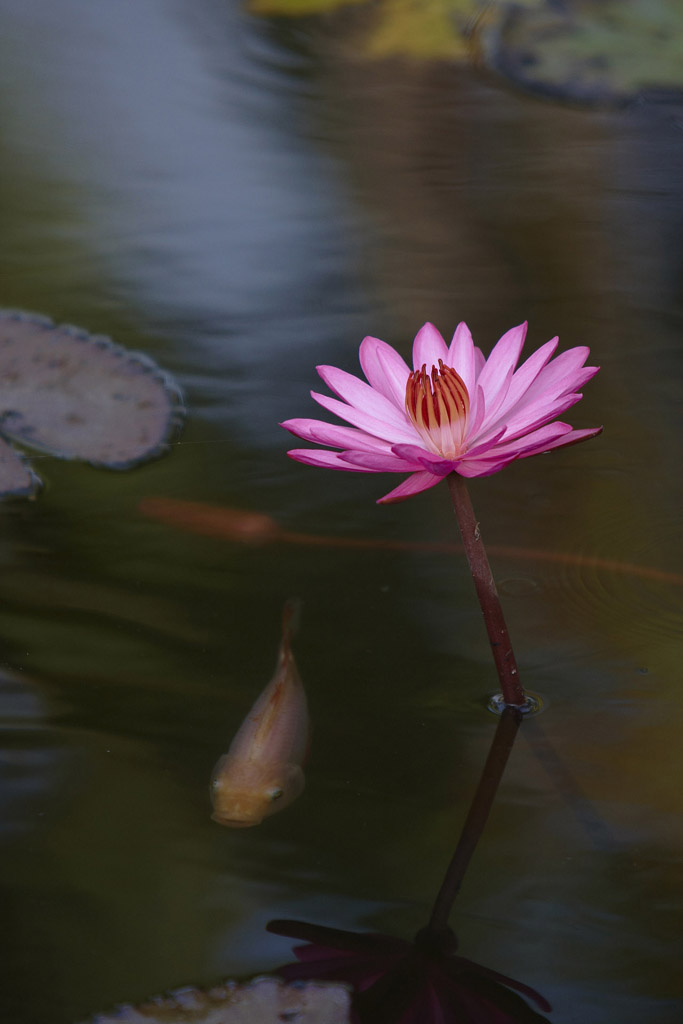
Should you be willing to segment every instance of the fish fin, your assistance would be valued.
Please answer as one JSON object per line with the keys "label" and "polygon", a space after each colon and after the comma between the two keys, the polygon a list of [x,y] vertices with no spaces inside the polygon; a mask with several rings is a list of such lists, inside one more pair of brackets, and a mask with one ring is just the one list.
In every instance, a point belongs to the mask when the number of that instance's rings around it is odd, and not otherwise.
{"label": "fish fin", "polygon": [[305,787],[305,776],[302,767],[299,765],[289,763],[286,767],[285,775],[287,787],[287,798],[285,803],[283,803],[283,807],[288,805],[302,793]]}

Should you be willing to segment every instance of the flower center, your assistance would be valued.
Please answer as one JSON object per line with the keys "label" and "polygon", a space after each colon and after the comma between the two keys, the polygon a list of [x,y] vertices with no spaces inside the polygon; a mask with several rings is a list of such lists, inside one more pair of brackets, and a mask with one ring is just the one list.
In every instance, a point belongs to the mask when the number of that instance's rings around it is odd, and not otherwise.
{"label": "flower center", "polygon": [[407,380],[405,405],[407,414],[430,451],[445,458],[454,458],[464,454],[470,403],[466,386],[455,370],[445,365],[440,358],[438,369],[435,365],[428,374],[425,365],[411,374]]}

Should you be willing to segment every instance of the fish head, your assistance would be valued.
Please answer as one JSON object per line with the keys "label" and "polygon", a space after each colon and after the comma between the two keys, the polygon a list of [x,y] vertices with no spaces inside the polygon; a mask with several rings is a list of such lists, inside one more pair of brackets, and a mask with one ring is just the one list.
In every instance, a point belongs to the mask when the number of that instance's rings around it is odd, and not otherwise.
{"label": "fish head", "polygon": [[295,799],[303,789],[304,783],[303,772],[299,766],[288,764],[262,764],[251,761],[242,761],[228,756],[220,759],[214,772],[211,784],[211,797],[213,808],[212,820],[229,827],[242,828],[258,825],[266,817],[285,807]]}

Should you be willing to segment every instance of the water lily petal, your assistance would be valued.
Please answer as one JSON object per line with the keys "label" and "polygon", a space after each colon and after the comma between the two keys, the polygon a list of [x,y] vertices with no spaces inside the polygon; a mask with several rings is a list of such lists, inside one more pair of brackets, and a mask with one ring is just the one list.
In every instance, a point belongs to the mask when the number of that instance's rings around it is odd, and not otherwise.
{"label": "water lily petal", "polygon": [[505,429],[503,426],[497,433],[490,437],[487,441],[472,448],[467,450],[467,458],[477,458],[494,448],[498,450],[497,446],[499,441],[501,440],[505,433]]}
{"label": "water lily petal", "polygon": [[444,460],[442,456],[427,451],[419,445],[411,444],[398,444],[391,446],[391,451],[403,458],[416,460],[420,458],[423,462],[435,465],[447,464],[451,465],[451,460]]}
{"label": "water lily petal", "polygon": [[477,437],[486,418],[487,411],[485,395],[481,387],[477,383],[474,400],[470,395],[470,411],[468,427],[468,444]]}
{"label": "water lily petal", "polygon": [[[548,452],[557,448],[568,446],[597,435],[601,432],[602,427],[574,431],[570,425],[562,422],[553,422],[507,445],[496,446],[491,452],[487,459],[477,460],[477,475],[487,475],[480,472],[483,464],[490,460],[492,464],[497,463],[502,459],[512,460],[530,457]],[[470,466],[470,459],[465,461]]]}
{"label": "water lily petal", "polygon": [[510,441],[529,433],[560,415],[582,398],[582,394],[568,394],[551,401],[542,398],[528,406],[521,407],[520,412],[506,422],[506,431],[504,437],[505,442]]}
{"label": "water lily petal", "polygon": [[555,337],[535,351],[513,375],[505,400],[498,409],[497,413],[498,417],[504,417],[526,393],[554,353],[559,342],[559,338]]}
{"label": "water lily petal", "polygon": [[328,445],[335,448],[354,449],[365,451],[391,451],[391,446],[386,442],[355,428],[342,426],[313,419],[292,419],[279,424],[295,435],[306,440]]}
{"label": "water lily petal", "polygon": [[475,350],[471,334],[466,324],[462,321],[457,327],[448,350],[448,355],[445,362],[457,372],[464,384],[471,399],[475,392],[476,372]]}
{"label": "water lily petal", "polygon": [[[380,420],[401,428],[405,426],[406,418],[404,408],[398,409],[395,404],[369,385],[353,375],[335,367],[321,365],[316,368],[318,373],[331,390],[342,400]],[[405,400],[405,381],[404,383],[404,402]]]}
{"label": "water lily petal", "polygon": [[[561,390],[577,390],[573,383],[575,375],[582,369],[590,353],[589,349],[585,346],[577,346],[558,355],[540,373],[527,393],[528,399],[535,399],[539,394],[552,392],[556,393]],[[592,368],[596,373],[598,368]]]}
{"label": "water lily petal", "polygon": [[442,477],[439,477],[428,471],[421,471],[413,474],[405,480],[394,489],[376,502],[379,504],[385,504],[397,502],[405,499],[424,490],[428,489],[439,483]]}
{"label": "water lily petal", "polygon": [[448,355],[448,349],[442,336],[433,324],[427,322],[416,335],[413,346],[413,363],[415,371],[426,365],[428,373],[432,366],[438,366],[439,358],[446,364]]}
{"label": "water lily petal", "polygon": [[457,471],[460,475],[468,478],[475,477],[492,475],[508,465],[518,457],[515,454],[501,459],[499,461],[482,459],[480,460],[475,459],[471,460],[465,459],[458,464]]}
{"label": "water lily petal", "polygon": [[424,469],[440,478],[457,468],[457,460],[445,460],[440,456],[425,451],[414,445],[394,445],[391,450],[401,457],[416,463],[415,469]]}
{"label": "water lily petal", "polygon": [[[527,404],[537,401],[542,397],[550,402],[567,394],[579,392],[584,384],[596,374],[599,368],[593,367],[577,368],[571,375],[555,379],[554,383],[549,384],[545,387],[538,387],[536,382],[532,385],[516,406],[508,412],[507,416],[513,416]],[[547,367],[543,372],[547,372],[551,367]]]}
{"label": "water lily petal", "polygon": [[575,392],[579,390],[599,372],[600,367],[589,366],[577,371],[576,375],[572,378],[567,390]]}
{"label": "water lily petal", "polygon": [[572,430],[555,440],[534,451],[526,451],[519,457],[528,457],[535,454],[544,453],[558,448],[570,446],[600,434],[603,430],[602,426],[595,428]]}
{"label": "water lily petal", "polygon": [[354,466],[370,469],[376,472],[411,472],[418,471],[423,468],[419,462],[409,461],[391,453],[387,454],[356,451],[351,450],[340,453],[342,460]]}
{"label": "water lily petal", "polygon": [[375,472],[375,470],[367,469],[349,464],[341,459],[340,453],[332,452],[322,449],[295,449],[287,451],[287,455],[295,461],[306,464],[339,470],[365,472]]}
{"label": "water lily petal", "polygon": [[359,354],[361,365],[367,379],[374,389],[382,394],[403,411],[405,406],[406,383],[411,372],[406,362],[394,348],[379,339],[372,337],[366,337],[361,344]]}
{"label": "water lily petal", "polygon": [[[496,429],[500,419],[498,411],[505,401],[513,376],[513,368],[509,367],[505,375],[497,383],[495,390],[487,389],[478,382],[477,389],[478,396],[483,394],[485,415],[478,430],[486,435],[490,434],[492,429]],[[473,439],[476,435],[472,429],[468,433],[469,439]]]}
{"label": "water lily petal", "polygon": [[370,434],[386,440],[392,443],[414,443],[419,436],[406,416],[403,427],[399,428],[362,411],[330,397],[311,391],[311,395],[318,404]]}
{"label": "water lily petal", "polygon": [[[546,387],[538,388],[537,383],[541,376],[549,371],[553,364],[549,365],[537,378],[524,394],[514,404],[508,404],[507,399],[494,416],[488,417],[481,430],[488,434],[499,425],[506,423],[509,437],[527,420],[537,419],[544,402],[549,408],[569,394],[576,394],[583,383],[592,378],[599,369],[594,367],[577,368],[567,377],[564,373],[554,374],[554,381]],[[556,415],[570,407],[566,405],[561,409],[557,409],[552,415]],[[579,399],[574,399],[569,405],[573,404]],[[550,419],[550,414],[545,419]]]}
{"label": "water lily petal", "polygon": [[556,421],[539,428],[512,441],[496,444],[495,448],[490,457],[504,457],[515,453],[517,457],[526,456],[527,453],[539,452],[547,450],[546,446],[554,442],[572,430],[569,424]]}
{"label": "water lily petal", "polygon": [[478,377],[477,382],[482,388],[486,397],[487,408],[491,409],[498,399],[502,389],[508,390],[511,374],[518,361],[524,342],[527,330],[526,322],[508,331],[499,339],[488,358],[484,367]]}

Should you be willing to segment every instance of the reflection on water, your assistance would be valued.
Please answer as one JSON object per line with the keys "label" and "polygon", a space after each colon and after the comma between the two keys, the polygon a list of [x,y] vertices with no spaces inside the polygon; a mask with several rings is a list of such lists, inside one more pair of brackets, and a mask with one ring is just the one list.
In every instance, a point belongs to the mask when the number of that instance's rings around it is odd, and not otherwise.
{"label": "reflection on water", "polygon": [[[231,408],[259,444],[273,444],[270,424],[282,413],[273,386],[275,374],[286,372],[283,353],[315,344],[314,334],[340,334],[339,316],[356,306],[352,269],[347,267],[347,236],[355,214],[346,206],[333,166],[306,141],[302,109],[307,100],[300,62],[268,44],[267,32],[245,16],[238,6],[205,0],[195,4],[126,0],[113,6],[68,0],[57,9],[43,0],[30,0],[24,5],[5,5],[3,16],[4,57],[0,73],[7,109],[6,142],[11,146],[15,177],[28,173],[66,206],[70,258],[86,251],[108,281],[107,306],[124,299],[129,315],[202,352],[200,361],[175,354],[174,366],[183,365],[186,381],[197,379],[201,405],[220,403],[223,416],[227,394],[215,375],[231,376]],[[59,250],[47,224],[36,246]],[[254,406],[254,384],[246,373],[256,373],[260,385]],[[31,216],[34,197],[27,195],[21,204]],[[93,287],[103,289],[99,272]]]}
{"label": "reflection on water", "polygon": [[278,973],[287,980],[307,979],[345,981],[353,985],[352,1020],[358,1024],[420,1024],[425,1021],[482,1024],[495,1020],[502,1024],[518,1024],[547,1021],[515,993],[521,993],[545,1012],[552,1008],[545,998],[529,986],[460,956],[456,937],[449,924],[452,908],[487,820],[509,756],[524,715],[518,708],[508,707],[503,710],[484,768],[448,870],[439,890],[428,924],[419,930],[412,943],[376,933],[357,933],[294,921],[273,921],[267,926],[270,931],[310,943],[294,950],[300,963],[279,968]]}
{"label": "reflection on water", "polygon": [[[454,541],[454,519],[440,488],[401,507],[377,509],[372,479],[314,473],[287,460],[278,421],[293,413],[318,361],[353,370],[363,334],[385,337],[403,351],[425,319],[444,327],[465,318],[487,351],[507,324],[530,320],[534,344],[558,332],[564,347],[587,343],[603,370],[581,404],[581,426],[604,421],[605,433],[592,447],[515,467],[472,486],[498,577],[520,574],[534,583],[503,595],[524,683],[545,697],[542,733],[566,771],[533,747],[533,721],[514,756],[459,906],[458,936],[469,957],[543,991],[558,1023],[675,1024],[681,1013],[678,979],[680,811],[680,510],[678,394],[681,366],[677,271],[681,216],[679,110],[646,104],[624,112],[587,112],[527,99],[475,70],[442,63],[358,62],[344,44],[344,23],[287,27],[253,20],[238,6],[212,0],[103,3],[0,0],[2,302],[106,333],[173,370],[188,396],[188,426],[170,458],[116,477],[45,456],[36,466],[46,485],[38,502],[0,505],[0,630],[5,678],[0,709],[3,786],[0,855],[7,916],[0,1015],[19,1024],[69,1024],[103,1008],[179,985],[261,972],[288,959],[288,944],[263,929],[271,919],[311,919],[345,930],[411,936],[421,927],[490,739],[491,660],[467,576],[451,553],[409,547]],[[305,793],[256,829],[223,830],[209,820],[205,779],[273,667],[268,634],[289,593],[302,596],[307,620],[296,650],[316,729]],[[223,544],[213,533],[170,529],[137,510],[149,497],[259,511],[289,536],[325,537],[326,543]],[[532,557],[530,552],[567,553],[570,561]],[[624,564],[661,575],[611,569]]]}
{"label": "reflection on water", "polygon": [[[201,535],[239,543],[260,545],[275,542],[318,547],[364,548],[368,549],[443,554],[463,553],[462,545],[436,541],[408,541],[303,533],[284,530],[272,518],[261,513],[163,497],[146,497],[141,502],[139,508],[143,514],[163,523]],[[610,575],[633,577],[678,585],[683,584],[683,574],[658,568],[602,558],[598,555],[578,552],[550,551],[531,548],[516,548],[510,545],[489,545],[489,550],[501,558],[524,562],[555,562],[580,572],[594,573],[601,570]],[[524,595],[539,588],[533,579],[520,577],[505,579],[498,586],[512,595]]]}
{"label": "reflection on water", "polygon": [[4,738],[3,742],[2,763],[4,784],[0,795],[3,835],[6,840],[12,840],[22,833],[26,816],[39,820],[45,816],[44,783],[46,776],[51,776],[55,782],[64,781],[63,752],[55,734],[46,723],[46,709],[31,684],[21,678],[4,675],[0,681],[2,700]]}
{"label": "reflection on water", "polygon": [[[517,992],[545,1011],[552,1010],[546,999],[528,985],[460,956],[457,939],[449,924],[453,905],[487,820],[524,714],[519,707],[504,707],[479,782],[454,853],[438,893],[428,923],[418,931],[412,943],[384,934],[355,932],[292,920],[269,921],[268,932],[307,942],[294,950],[299,962],[278,968],[276,973],[290,983],[306,983],[303,991],[324,994],[316,985],[320,982],[350,985],[350,1010],[340,1015],[337,988],[329,992],[331,1019],[356,1024],[424,1024],[428,1021],[459,1024],[533,1024],[545,1021]],[[231,986],[204,992],[194,989],[157,998],[138,1008],[127,1006],[114,1013],[114,1018],[99,1018],[104,1023],[112,1019],[135,1024],[142,1018],[169,1022],[189,1020],[236,1024],[258,1017],[268,1022],[290,1017],[291,1013],[264,1012],[261,1018],[256,1005],[248,1010],[246,1001],[257,994],[251,988],[240,994],[246,1004],[233,1006]],[[324,1024],[328,1018],[324,1012],[310,1014],[312,1022]],[[308,1019],[307,1010],[301,1010],[301,1017]]]}

